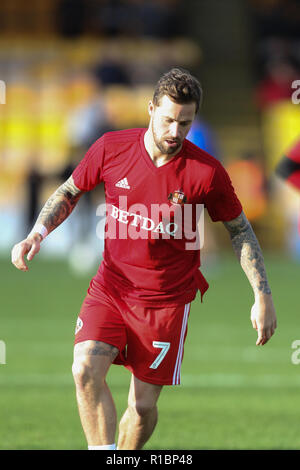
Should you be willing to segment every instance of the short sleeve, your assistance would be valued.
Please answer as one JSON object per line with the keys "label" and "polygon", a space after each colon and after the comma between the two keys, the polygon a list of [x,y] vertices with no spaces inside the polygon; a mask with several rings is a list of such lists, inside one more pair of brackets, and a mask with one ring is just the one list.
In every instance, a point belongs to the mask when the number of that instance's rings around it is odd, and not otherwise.
{"label": "short sleeve", "polygon": [[224,167],[220,164],[214,168],[214,172],[208,189],[206,193],[204,204],[213,222],[220,221],[229,221],[239,216],[242,211],[242,206],[235,192],[228,174]]}
{"label": "short sleeve", "polygon": [[72,174],[74,182],[77,187],[83,191],[90,191],[103,180],[103,170],[105,150],[104,139],[104,135],[95,142],[91,146],[86,153],[84,157],[75,169]]}

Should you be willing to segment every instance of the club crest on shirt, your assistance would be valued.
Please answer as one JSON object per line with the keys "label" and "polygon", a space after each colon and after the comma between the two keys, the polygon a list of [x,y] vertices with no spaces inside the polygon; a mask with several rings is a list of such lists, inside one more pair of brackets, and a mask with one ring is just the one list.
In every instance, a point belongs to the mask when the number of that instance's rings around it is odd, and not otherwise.
{"label": "club crest on shirt", "polygon": [[176,190],[168,195],[168,199],[171,203],[172,204],[178,205],[182,205],[188,200],[181,189],[178,190]]}

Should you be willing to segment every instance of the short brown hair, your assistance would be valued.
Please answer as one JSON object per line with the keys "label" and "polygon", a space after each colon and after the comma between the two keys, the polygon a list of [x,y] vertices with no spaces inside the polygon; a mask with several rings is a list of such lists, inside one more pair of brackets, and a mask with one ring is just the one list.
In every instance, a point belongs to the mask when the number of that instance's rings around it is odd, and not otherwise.
{"label": "short brown hair", "polygon": [[164,73],[159,80],[156,85],[153,96],[153,102],[157,107],[162,96],[166,95],[177,103],[182,104],[193,102],[196,104],[196,114],[200,107],[202,99],[202,88],[198,80],[190,74],[187,70],[180,68],[173,68],[168,72]]}

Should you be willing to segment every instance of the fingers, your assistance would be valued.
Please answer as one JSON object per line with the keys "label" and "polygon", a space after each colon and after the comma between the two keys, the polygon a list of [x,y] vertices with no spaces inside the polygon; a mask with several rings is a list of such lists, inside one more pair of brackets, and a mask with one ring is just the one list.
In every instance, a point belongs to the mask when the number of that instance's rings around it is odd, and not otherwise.
{"label": "fingers", "polygon": [[27,256],[27,258],[30,262],[34,257],[36,253],[37,254],[39,251],[40,247],[37,243],[33,243],[33,244]]}
{"label": "fingers", "polygon": [[272,302],[266,301],[264,298],[260,301],[256,301],[251,310],[251,320],[253,328],[257,331],[257,338],[256,345],[265,345],[274,334],[277,326],[277,322],[275,310]]}
{"label": "fingers", "polygon": [[258,332],[258,339],[257,337],[256,345],[262,345],[266,344],[273,335],[275,331],[275,327],[272,327],[268,329],[259,329]]}
{"label": "fingers", "polygon": [[269,338],[267,338],[267,336],[261,331],[259,332],[258,333],[258,337],[256,343],[257,347],[259,345],[263,345],[267,342]]}
{"label": "fingers", "polygon": [[35,255],[39,251],[40,247],[39,243],[33,240],[24,240],[13,247],[11,255],[11,260],[16,268],[22,271],[28,271],[28,267],[25,262],[24,257],[28,253],[27,260],[31,261]]}
{"label": "fingers", "polygon": [[25,254],[29,251],[29,247],[28,246],[25,242],[21,242],[13,247],[11,255],[11,260],[15,267],[20,270],[25,271],[29,270],[24,260],[24,258]]}

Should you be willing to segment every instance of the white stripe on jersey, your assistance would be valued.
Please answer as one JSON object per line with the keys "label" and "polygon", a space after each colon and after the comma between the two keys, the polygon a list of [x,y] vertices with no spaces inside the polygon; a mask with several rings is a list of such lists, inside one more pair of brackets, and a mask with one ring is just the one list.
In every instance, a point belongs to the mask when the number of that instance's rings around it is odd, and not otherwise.
{"label": "white stripe on jersey", "polygon": [[172,385],[176,385],[180,384],[180,374],[182,359],[183,352],[184,338],[186,330],[189,312],[190,307],[190,303],[185,305],[184,313],[183,317],[182,326],[179,345],[178,353],[174,371]]}

